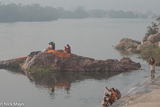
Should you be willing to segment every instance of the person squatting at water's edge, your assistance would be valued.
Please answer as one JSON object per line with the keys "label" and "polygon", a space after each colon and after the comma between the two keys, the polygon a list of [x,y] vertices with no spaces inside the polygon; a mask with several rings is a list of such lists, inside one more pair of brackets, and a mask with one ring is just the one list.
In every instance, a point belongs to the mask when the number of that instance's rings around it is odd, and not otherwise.
{"label": "person squatting at water's edge", "polygon": [[118,89],[114,89],[114,88],[109,89],[106,87],[104,91],[104,97],[103,95],[102,105],[103,107],[107,107],[113,104],[115,101],[120,99],[121,98],[121,94],[119,90]]}

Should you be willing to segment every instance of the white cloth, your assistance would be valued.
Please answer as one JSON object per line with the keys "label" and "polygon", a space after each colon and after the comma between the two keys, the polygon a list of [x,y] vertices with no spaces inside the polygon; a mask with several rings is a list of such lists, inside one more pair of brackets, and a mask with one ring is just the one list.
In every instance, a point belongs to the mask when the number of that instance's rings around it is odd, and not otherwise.
{"label": "white cloth", "polygon": [[107,89],[104,90],[104,95],[108,94],[111,95],[111,92]]}
{"label": "white cloth", "polygon": [[155,71],[155,64],[151,65],[150,64],[150,69],[151,71]]}

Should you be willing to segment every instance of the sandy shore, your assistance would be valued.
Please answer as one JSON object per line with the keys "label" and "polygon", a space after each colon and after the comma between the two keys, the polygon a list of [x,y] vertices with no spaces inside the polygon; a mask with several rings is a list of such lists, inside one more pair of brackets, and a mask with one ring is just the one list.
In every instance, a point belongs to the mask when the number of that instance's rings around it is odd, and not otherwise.
{"label": "sandy shore", "polygon": [[160,107],[160,77],[157,77],[157,78],[144,84],[143,86],[139,88],[136,94],[130,95],[132,96],[122,98],[122,100],[123,104],[119,105],[119,107]]}
{"label": "sandy shore", "polygon": [[160,107],[160,89],[158,89],[156,90],[148,93],[140,94],[136,94],[130,97],[127,101],[122,107]]}

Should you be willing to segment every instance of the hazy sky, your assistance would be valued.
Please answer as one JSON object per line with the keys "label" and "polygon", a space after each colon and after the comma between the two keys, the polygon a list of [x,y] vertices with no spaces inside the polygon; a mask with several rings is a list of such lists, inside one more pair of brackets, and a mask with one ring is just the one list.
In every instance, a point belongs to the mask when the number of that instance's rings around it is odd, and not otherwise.
{"label": "hazy sky", "polygon": [[127,10],[143,12],[152,11],[158,13],[160,13],[160,0],[0,0],[1,1],[4,3],[22,3],[26,4],[35,3],[39,3],[43,5],[48,5],[56,7],[64,7],[66,9],[74,9],[78,6],[82,6],[86,8],[87,9],[111,9],[120,10],[124,10],[129,11]]}

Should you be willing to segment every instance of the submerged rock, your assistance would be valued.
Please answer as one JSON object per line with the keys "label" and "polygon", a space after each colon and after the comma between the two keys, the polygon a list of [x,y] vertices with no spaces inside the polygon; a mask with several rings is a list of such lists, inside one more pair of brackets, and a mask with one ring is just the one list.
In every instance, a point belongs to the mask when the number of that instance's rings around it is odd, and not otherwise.
{"label": "submerged rock", "polygon": [[113,46],[118,50],[123,53],[128,53],[126,54],[130,53],[128,54],[132,53],[136,53],[137,52],[137,48],[140,44],[141,46],[141,42],[127,38],[122,38],[124,39],[121,39],[119,43],[117,45]]}
{"label": "submerged rock", "polygon": [[23,70],[27,72],[33,72],[46,70],[47,71],[52,70],[57,72],[61,71],[65,71],[65,72],[69,71],[76,72],[104,72],[117,73],[124,72],[132,70],[137,70],[142,66],[138,63],[136,63],[132,61],[128,58],[124,58],[119,61],[114,59],[102,60],[96,60],[92,58],[84,57],[73,54],[71,54],[69,58],[61,58],[54,55],[50,53],[41,52],[37,51],[39,52],[33,52],[24,59],[14,59],[0,62],[0,68],[3,69],[10,69],[14,68],[15,69],[19,69]]}

